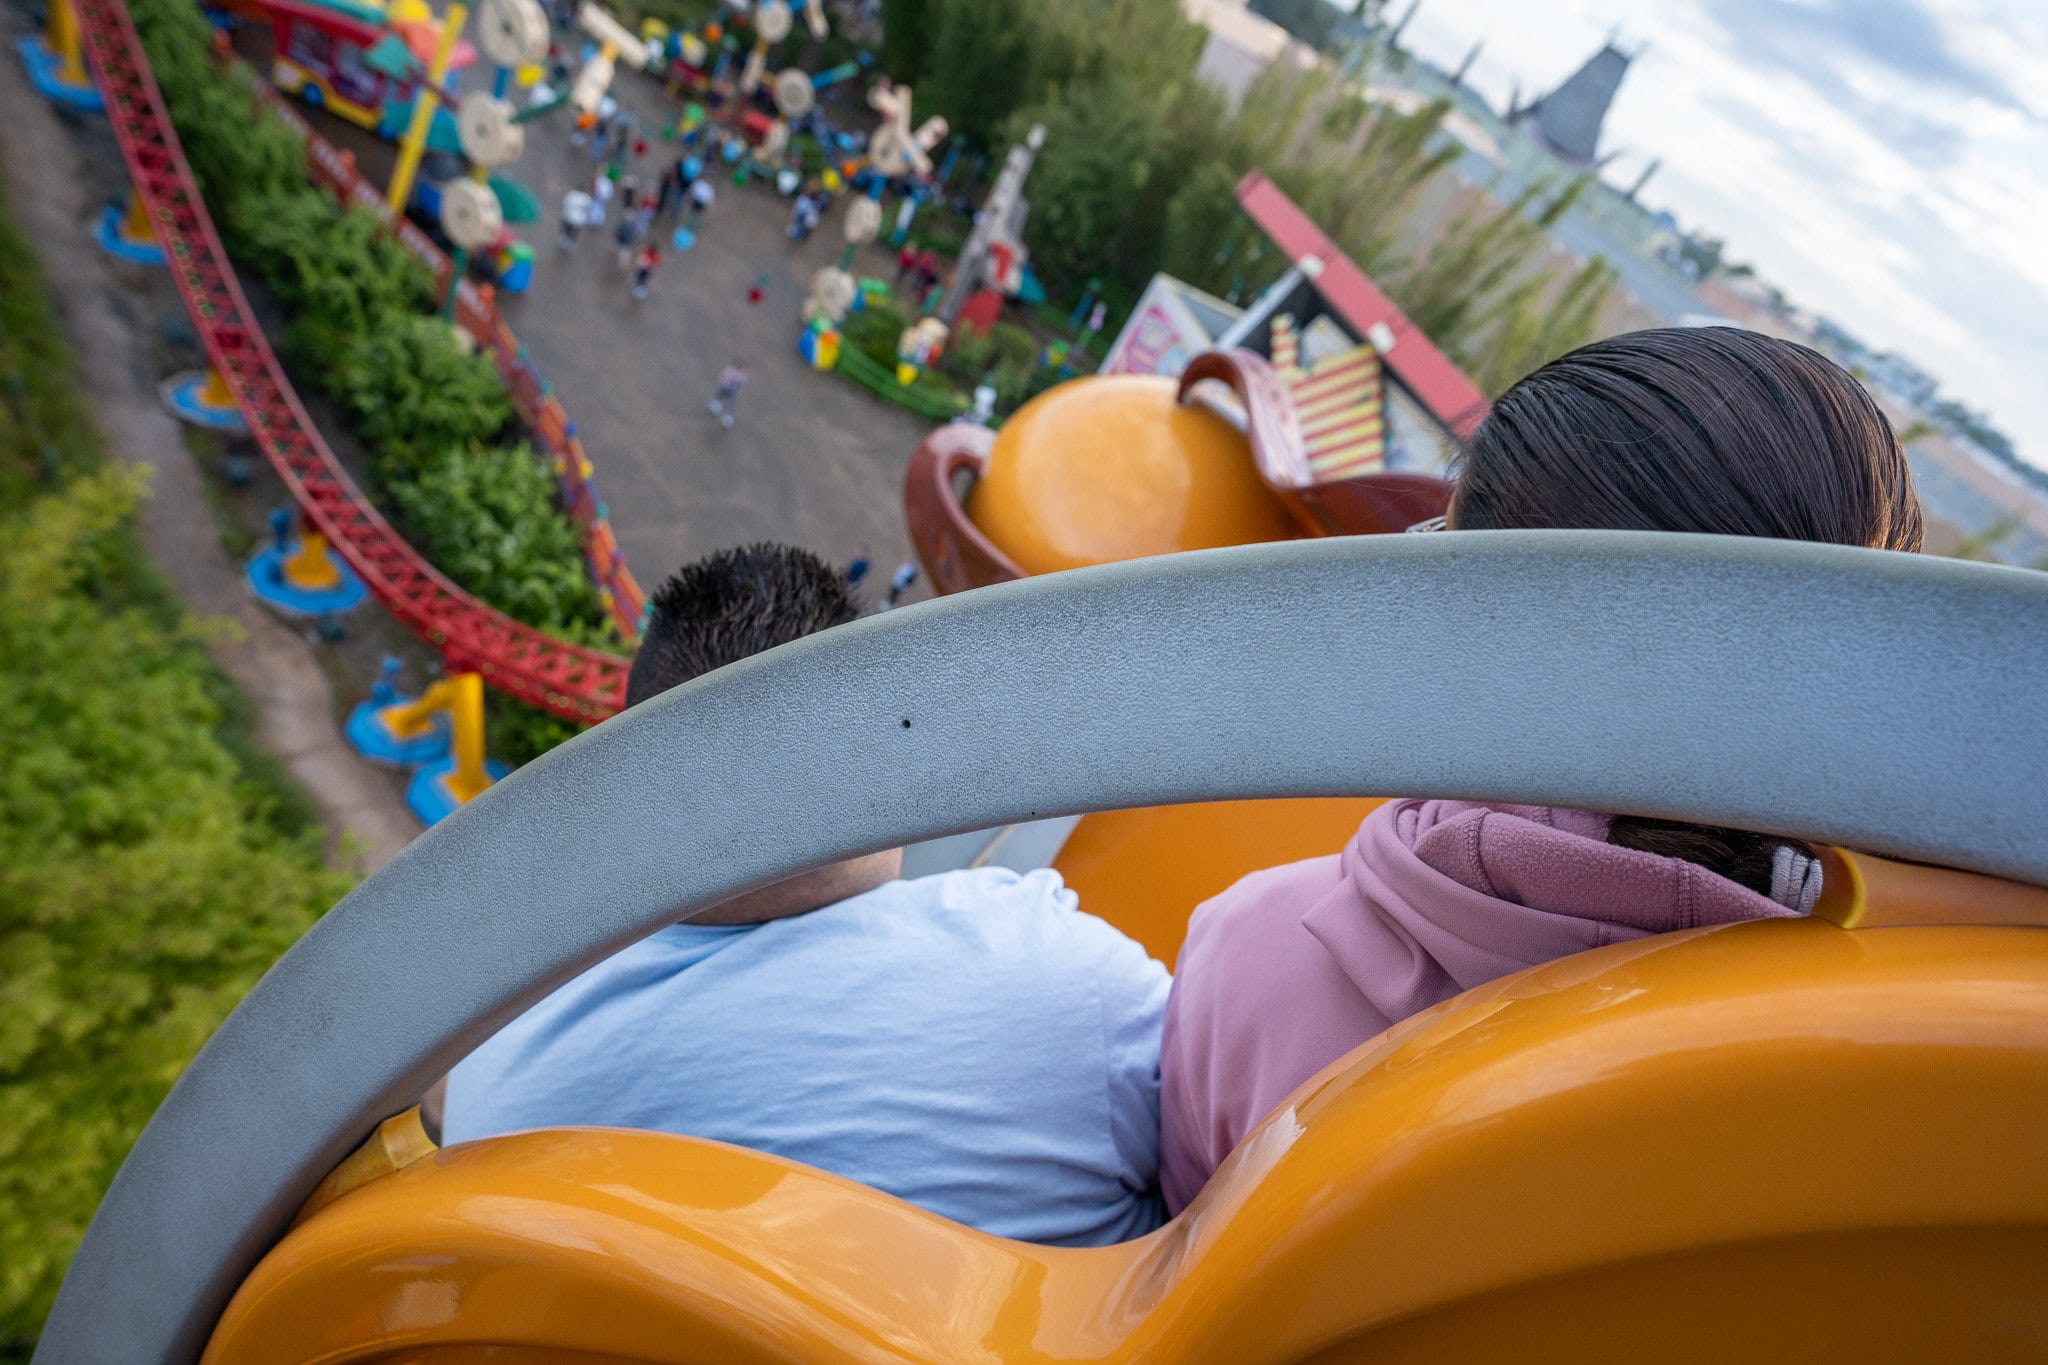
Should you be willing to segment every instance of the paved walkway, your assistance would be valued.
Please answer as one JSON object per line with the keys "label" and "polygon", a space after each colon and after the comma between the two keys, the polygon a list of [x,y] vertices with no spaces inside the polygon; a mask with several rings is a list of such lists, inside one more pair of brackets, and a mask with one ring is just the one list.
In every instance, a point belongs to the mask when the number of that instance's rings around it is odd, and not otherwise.
{"label": "paved walkway", "polygon": [[[597,170],[586,154],[569,148],[567,120],[554,115],[529,125],[525,154],[512,172],[541,199],[544,220],[519,230],[536,248],[536,279],[529,295],[505,300],[507,317],[579,426],[628,561],[649,590],[679,563],[716,548],[766,537],[790,541],[843,561],[863,542],[872,548],[879,578],[911,553],[901,514],[904,464],[930,425],[839,378],[810,371],[795,353],[800,309],[814,271],[835,261],[842,247],[840,207],[801,248],[785,237],[789,203],[758,184],[734,189],[722,172],[715,180],[719,197],[686,252],[667,250],[647,301],[634,302],[608,226],[586,232],[571,254],[554,246],[562,195]],[[613,87],[640,116],[651,148],[635,169],[649,189],[678,146],[657,141],[668,112],[660,88],[636,73],[622,73]],[[721,367],[738,357],[751,375],[735,429],[723,431],[706,410]],[[746,291],[765,273],[765,299],[750,307]],[[882,270],[883,253],[873,250],[862,268]]]}
{"label": "paved walkway", "polygon": [[[351,864],[367,871],[389,859],[418,833],[420,825],[391,793],[389,780],[350,750],[335,727],[333,694],[306,640],[257,604],[223,550],[199,470],[155,392],[159,375],[147,344],[155,320],[135,309],[137,291],[122,273],[136,268],[117,264],[93,246],[84,224],[100,206],[76,144],[50,105],[34,94],[11,50],[0,61],[0,146],[12,211],[37,250],[111,451],[152,471],[151,494],[141,508],[140,527],[147,550],[193,613],[234,622],[233,638],[216,638],[209,648],[216,662],[258,706],[257,736],[313,798],[331,835],[351,837],[357,848]],[[8,29],[20,22],[10,9]]]}

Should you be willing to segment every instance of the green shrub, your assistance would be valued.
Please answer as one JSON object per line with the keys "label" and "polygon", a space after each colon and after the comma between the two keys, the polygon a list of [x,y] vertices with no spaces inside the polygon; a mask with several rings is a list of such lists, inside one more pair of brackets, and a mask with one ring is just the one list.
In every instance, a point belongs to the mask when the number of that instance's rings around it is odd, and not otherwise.
{"label": "green shrub", "polygon": [[189,628],[162,625],[146,608],[107,604],[108,585],[89,568],[106,540],[131,538],[128,523],[139,481],[121,472],[86,476],[7,519],[0,549],[0,689],[0,913],[0,1346],[17,1351],[35,1334],[82,1229],[133,1138],[190,1056],[262,971],[347,887],[346,878],[322,869],[317,843],[284,835],[221,741],[210,667]]}
{"label": "green shrub", "polygon": [[365,210],[342,210],[324,192],[304,183],[232,201],[249,225],[240,242],[239,259],[264,281],[281,304],[295,316],[288,336],[293,358],[326,389],[345,399],[349,386],[335,375],[359,339],[373,339],[422,315],[432,302],[432,281],[424,266],[383,234],[379,221]]}
{"label": "green shrub", "polygon": [[914,225],[905,237],[906,243],[921,250],[930,248],[939,258],[956,259],[965,246],[965,233],[940,228],[922,229]]}
{"label": "green shrub", "polygon": [[25,1359],[80,1234],[134,1137],[193,1052],[269,963],[347,888],[348,878],[324,868],[301,795],[246,740],[246,702],[215,669],[145,556],[131,522],[141,477],[97,469],[103,456],[29,249],[0,208],[0,375],[30,373],[35,384],[0,404],[0,704],[0,1359]]}
{"label": "green shrub", "polygon": [[976,384],[995,360],[996,342],[992,332],[970,329],[953,332],[937,366],[942,372],[969,386]]}
{"label": "green shrub", "polygon": [[580,733],[582,727],[543,710],[493,690],[486,697],[486,744],[492,756],[515,766],[529,762]]}
{"label": "green shrub", "polygon": [[[465,351],[457,343],[448,324],[434,316],[411,316],[371,332],[353,335],[333,384],[355,419],[357,433],[377,451],[380,475],[393,492],[420,474],[425,463],[439,453],[498,441],[514,423],[514,415],[496,367],[487,356]],[[541,515],[567,529],[567,523],[551,505],[542,504]]]}
{"label": "green shrub", "polygon": [[453,582],[481,595],[487,587],[492,603],[522,622],[572,638],[602,638],[606,620],[601,598],[584,571],[575,528],[553,506],[554,478],[528,447],[510,449],[449,446],[425,456],[413,477],[391,483],[390,492],[418,546]]}
{"label": "green shrub", "polygon": [[991,330],[991,342],[997,360],[1028,369],[1037,365],[1042,349],[1038,339],[1024,328],[1008,322],[997,321]]}
{"label": "green shrub", "polygon": [[842,328],[843,344],[858,349],[869,358],[893,371],[897,363],[897,346],[902,332],[908,325],[908,318],[891,304],[878,300],[870,300],[863,308],[847,315]]}

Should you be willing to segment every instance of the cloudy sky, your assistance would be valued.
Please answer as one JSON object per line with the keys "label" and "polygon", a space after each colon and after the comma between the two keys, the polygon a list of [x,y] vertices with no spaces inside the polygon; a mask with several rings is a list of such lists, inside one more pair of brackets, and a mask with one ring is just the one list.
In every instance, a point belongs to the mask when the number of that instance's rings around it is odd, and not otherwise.
{"label": "cloudy sky", "polygon": [[1482,36],[1487,44],[1469,79],[1499,106],[1517,81],[1526,99],[1559,82],[1616,29],[1625,48],[1645,48],[1624,82],[1605,126],[1603,150],[1626,149],[1608,178],[1626,184],[1654,154],[1664,162],[1644,199],[1727,241],[1731,258],[1749,261],[1801,305],[1828,314],[1874,347],[1899,350],[1940,378],[1945,393],[1987,413],[2033,462],[2048,466],[2048,0],[1543,0],[1426,0],[1405,35],[1408,45],[1448,68]]}

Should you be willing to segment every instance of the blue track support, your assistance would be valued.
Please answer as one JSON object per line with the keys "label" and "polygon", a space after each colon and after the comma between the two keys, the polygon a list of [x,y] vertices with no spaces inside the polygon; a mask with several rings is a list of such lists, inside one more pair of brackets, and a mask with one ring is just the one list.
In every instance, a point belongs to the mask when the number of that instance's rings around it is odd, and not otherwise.
{"label": "blue track support", "polygon": [[[407,787],[406,804],[423,824],[432,825],[453,812],[460,805],[448,791],[446,778],[455,770],[455,760],[451,757],[420,768]],[[486,759],[484,768],[495,783],[510,774],[511,768],[502,762]]]}
{"label": "blue track support", "polygon": [[[385,708],[367,700],[353,709],[345,726],[345,738],[365,758],[397,766],[416,766],[440,762],[449,756],[451,741],[449,725],[445,717],[437,716],[429,729],[417,735],[402,738],[392,731],[382,715]],[[413,699],[401,698],[395,704],[402,704]]]}
{"label": "blue track support", "polygon": [[348,611],[361,604],[368,595],[366,585],[331,548],[327,552],[328,560],[340,571],[341,581],[335,588],[323,591],[310,591],[293,586],[284,577],[283,566],[288,554],[271,545],[260,552],[247,564],[246,576],[252,591],[264,602],[296,615],[313,616]]}
{"label": "blue track support", "polygon": [[61,59],[46,45],[40,33],[18,37],[16,47],[34,89],[46,98],[63,106],[86,112],[104,112],[104,105],[99,90],[89,82],[74,84],[61,77]]}
{"label": "blue track support", "polygon": [[96,244],[110,254],[122,260],[141,265],[160,266],[165,265],[165,255],[154,238],[138,242],[124,236],[122,232],[125,215],[121,205],[108,205],[96,221],[93,235]]}

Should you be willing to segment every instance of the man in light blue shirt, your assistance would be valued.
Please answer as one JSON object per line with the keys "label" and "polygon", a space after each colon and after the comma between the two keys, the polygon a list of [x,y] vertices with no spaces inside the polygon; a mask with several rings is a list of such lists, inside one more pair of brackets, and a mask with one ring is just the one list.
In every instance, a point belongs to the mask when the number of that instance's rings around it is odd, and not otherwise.
{"label": "man in light blue shirt", "polygon": [[[449,1074],[442,1124],[445,1142],[540,1126],[601,1125],[663,1130],[743,1144],[845,1175],[987,1232],[1038,1242],[1092,1246],[1135,1237],[1158,1226],[1158,1048],[1169,976],[1133,940],[1080,909],[1056,873],[974,869],[903,882],[898,851],[831,866],[728,902],[690,923],[670,926],[591,969],[516,1019]],[[626,697],[633,704],[723,664],[859,615],[859,601],[837,570],[801,550],[765,545],[713,556],[683,569],[658,591]]]}

